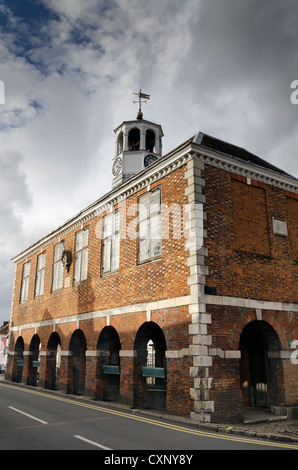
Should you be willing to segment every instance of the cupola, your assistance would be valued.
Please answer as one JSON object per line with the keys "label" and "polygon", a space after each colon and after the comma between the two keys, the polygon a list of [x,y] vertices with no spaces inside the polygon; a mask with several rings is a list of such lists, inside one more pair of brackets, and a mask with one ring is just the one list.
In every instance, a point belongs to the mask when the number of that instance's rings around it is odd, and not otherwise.
{"label": "cupola", "polygon": [[139,109],[136,120],[129,121],[125,121],[114,130],[116,137],[115,153],[112,164],[113,182],[113,188],[119,185],[132,176],[147,167],[162,156],[162,142],[163,132],[161,126],[150,121],[144,120],[141,108],[142,100],[150,99],[150,96],[142,93],[141,90],[137,93],[139,100]]}

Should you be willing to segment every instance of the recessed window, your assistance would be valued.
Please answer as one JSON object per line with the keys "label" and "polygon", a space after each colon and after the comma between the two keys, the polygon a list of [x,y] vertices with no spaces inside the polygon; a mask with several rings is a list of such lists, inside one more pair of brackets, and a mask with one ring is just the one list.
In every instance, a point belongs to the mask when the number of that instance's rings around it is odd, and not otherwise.
{"label": "recessed window", "polygon": [[83,281],[87,279],[88,261],[88,255],[89,233],[89,229],[88,227],[76,233],[75,259],[75,274],[74,281],[79,282]]}
{"label": "recessed window", "polygon": [[153,152],[157,151],[156,150],[155,147],[155,133],[151,130],[147,130],[146,133],[146,151]]}
{"label": "recessed window", "polygon": [[123,150],[123,132],[120,132],[120,133],[117,140],[117,154],[120,154]]}
{"label": "recessed window", "polygon": [[103,219],[103,232],[102,255],[102,272],[106,273],[115,271],[119,269],[120,251],[120,211],[118,210],[106,215]]}
{"label": "recessed window", "polygon": [[130,130],[128,138],[128,150],[131,151],[136,151],[140,149],[140,130],[136,128],[135,128],[131,130]]}
{"label": "recessed window", "polygon": [[140,197],[139,200],[138,212],[139,216],[139,262],[143,262],[160,256],[162,247],[161,236],[161,192],[159,188]]}
{"label": "recessed window", "polygon": [[35,297],[37,297],[43,295],[44,289],[44,284],[45,264],[46,254],[45,252],[41,254],[40,254],[37,259],[37,271],[36,278],[35,293]]}
{"label": "recessed window", "polygon": [[55,245],[54,252],[53,276],[53,280],[52,289],[54,291],[61,289],[63,286],[63,268],[62,257],[62,253],[64,249],[64,241]]}
{"label": "recessed window", "polygon": [[20,297],[21,302],[26,302],[28,297],[29,278],[30,272],[30,262],[31,261],[27,262],[23,265],[23,275],[22,280],[21,295],[21,299]]}

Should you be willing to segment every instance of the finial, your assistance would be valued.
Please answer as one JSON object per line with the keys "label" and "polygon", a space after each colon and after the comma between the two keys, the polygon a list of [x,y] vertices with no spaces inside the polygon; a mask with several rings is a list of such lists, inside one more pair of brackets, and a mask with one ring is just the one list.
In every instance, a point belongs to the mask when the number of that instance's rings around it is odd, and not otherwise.
{"label": "finial", "polygon": [[139,103],[139,109],[137,115],[137,120],[142,120],[143,118],[143,114],[141,110],[141,106],[144,101],[145,103],[150,99],[150,95],[143,93],[142,94],[141,88],[138,93],[133,92],[133,94],[138,96],[139,100],[138,101],[134,101],[134,103]]}

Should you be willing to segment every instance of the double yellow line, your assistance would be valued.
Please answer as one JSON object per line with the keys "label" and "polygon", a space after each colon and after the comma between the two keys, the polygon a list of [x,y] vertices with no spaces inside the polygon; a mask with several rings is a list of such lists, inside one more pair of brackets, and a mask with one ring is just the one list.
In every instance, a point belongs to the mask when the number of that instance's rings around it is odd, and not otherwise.
{"label": "double yellow line", "polygon": [[27,388],[10,385],[11,384],[0,383],[2,387],[12,388],[21,391],[37,395],[66,403],[83,407],[104,413],[106,413],[149,424],[188,434],[215,439],[221,439],[231,441],[242,442],[248,444],[258,445],[288,449],[293,449],[298,450],[298,444],[286,444],[275,442],[270,442],[263,440],[251,439],[239,436],[233,436],[212,432],[202,431],[159,421],[154,419],[138,416],[130,413],[106,408],[100,406],[87,403],[81,401],[57,396],[45,392],[41,392]]}

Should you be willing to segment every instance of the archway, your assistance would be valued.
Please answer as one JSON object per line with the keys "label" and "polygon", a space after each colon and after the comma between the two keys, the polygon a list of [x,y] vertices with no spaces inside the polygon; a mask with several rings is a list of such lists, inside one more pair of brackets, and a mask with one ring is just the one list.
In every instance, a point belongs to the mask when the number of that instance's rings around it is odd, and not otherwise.
{"label": "archway", "polygon": [[[135,367],[136,393],[135,400],[136,404],[145,408],[166,409],[166,395],[167,391],[166,382],[166,359],[165,355],[166,349],[166,342],[164,334],[160,327],[155,322],[145,322],[139,329],[136,335],[134,348],[137,352]],[[136,377],[141,377],[138,381]]]}
{"label": "archway", "polygon": [[117,139],[117,155],[119,155],[123,150],[123,132],[120,132],[120,133]]}
{"label": "archway", "polygon": [[146,133],[146,150],[150,152],[154,152],[156,151],[155,146],[155,133],[151,130],[147,130]]}
{"label": "archway", "polygon": [[50,335],[47,346],[46,373],[45,388],[57,390],[59,387],[60,363],[61,357],[61,342],[58,333],[54,332]]}
{"label": "archway", "polygon": [[24,340],[23,339],[20,335],[17,340],[15,346],[14,353],[14,361],[13,366],[12,381],[15,382],[19,383],[22,381],[23,365],[24,342]]}
{"label": "archway", "polygon": [[267,407],[280,404],[283,400],[283,391],[282,387],[283,381],[283,374],[281,360],[278,355],[271,352],[281,351],[281,344],[277,332],[268,322],[255,320],[247,324],[244,328],[240,336],[239,349],[241,350],[240,371],[240,377],[244,407]]}
{"label": "archway", "polygon": [[82,330],[76,329],[72,335],[70,342],[69,349],[71,354],[69,362],[69,372],[70,382],[68,388],[68,392],[77,395],[84,395],[85,391],[85,385],[86,363],[86,353],[87,345],[85,336]]}
{"label": "archway", "polygon": [[39,382],[39,376],[40,358],[39,360],[40,348],[41,345],[40,340],[38,334],[34,334],[31,340],[29,350],[28,374],[28,376],[27,385],[37,386]]}
{"label": "archway", "polygon": [[134,128],[130,130],[128,137],[128,150],[131,151],[136,151],[140,149],[140,131],[138,128]]}
{"label": "archway", "polygon": [[97,394],[101,399],[111,401],[119,401],[120,381],[120,361],[119,352],[121,348],[120,340],[117,332],[115,328],[111,326],[106,326],[101,332],[98,339],[97,348],[100,353],[100,360],[98,361],[97,376],[102,377],[102,386],[99,387]]}

